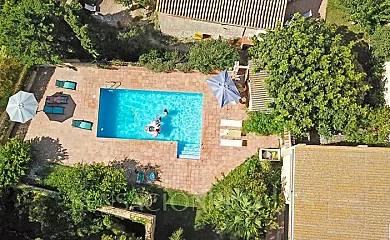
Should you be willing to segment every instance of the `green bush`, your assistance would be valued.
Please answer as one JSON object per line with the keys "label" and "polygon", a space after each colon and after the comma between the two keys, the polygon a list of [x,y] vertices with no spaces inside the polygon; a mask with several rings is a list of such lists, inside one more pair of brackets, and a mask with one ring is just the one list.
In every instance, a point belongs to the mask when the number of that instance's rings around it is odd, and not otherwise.
{"label": "green bush", "polygon": [[190,49],[187,56],[190,66],[194,69],[206,74],[211,72],[214,70],[222,70],[231,68],[234,66],[234,62],[239,59],[239,55],[236,49],[229,45],[228,41],[222,40],[217,40],[211,39],[209,40],[201,40],[196,42]]}
{"label": "green bush", "polygon": [[184,69],[183,64],[186,65],[186,63],[182,63],[184,58],[178,51],[171,51],[163,52],[155,50],[153,50],[148,53],[141,55],[139,60],[140,64],[146,66],[146,67],[154,72],[167,72],[171,71],[175,69],[179,66]]}
{"label": "green bush", "polygon": [[283,124],[281,121],[276,118],[275,114],[266,114],[260,111],[256,111],[258,112],[248,112],[248,118],[244,123],[243,129],[241,129],[245,132],[253,132],[257,134],[258,135],[274,135],[283,133],[284,129]]}
{"label": "green bush", "polygon": [[27,168],[29,163],[31,159],[31,153],[30,144],[23,141],[19,139],[13,138],[9,139],[7,143],[0,147],[0,188],[3,189],[10,186],[14,185],[18,183],[21,177],[23,177],[26,173]]}
{"label": "green bush", "polygon": [[390,61],[390,26],[382,26],[377,28],[371,37],[371,44],[375,55],[383,58],[387,61]]}
{"label": "green bush", "polygon": [[280,178],[281,170],[281,166],[267,161],[259,161],[258,157],[256,154],[216,183],[206,195],[204,205],[197,217],[196,222],[197,227],[211,227],[216,229],[219,233],[230,236],[233,239],[261,239],[269,229],[274,229],[279,227],[277,223],[277,215],[283,207],[284,199],[281,193],[281,182]]}

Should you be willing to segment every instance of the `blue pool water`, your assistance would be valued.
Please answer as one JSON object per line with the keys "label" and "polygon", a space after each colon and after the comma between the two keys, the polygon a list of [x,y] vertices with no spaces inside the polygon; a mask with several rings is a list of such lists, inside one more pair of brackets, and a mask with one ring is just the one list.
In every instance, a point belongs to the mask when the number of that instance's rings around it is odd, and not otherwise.
{"label": "blue pool water", "polygon": [[[119,89],[111,89],[101,88],[100,95],[97,136],[107,138],[135,139],[146,140],[173,141],[178,141],[178,157],[200,159],[200,147],[202,124],[202,118],[203,96],[199,93],[169,92]],[[150,124],[151,120],[155,120],[157,115],[161,115],[161,133],[155,138],[145,131],[145,126]],[[163,112],[164,107],[168,110],[168,115],[164,117]]]}

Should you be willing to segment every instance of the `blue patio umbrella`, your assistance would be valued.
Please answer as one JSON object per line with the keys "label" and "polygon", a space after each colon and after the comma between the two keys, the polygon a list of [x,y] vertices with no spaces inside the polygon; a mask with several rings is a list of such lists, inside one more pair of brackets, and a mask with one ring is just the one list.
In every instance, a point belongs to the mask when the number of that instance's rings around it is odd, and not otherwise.
{"label": "blue patio umbrella", "polygon": [[220,106],[222,108],[226,105],[227,105],[240,99],[240,94],[235,84],[229,75],[226,69],[224,71],[213,77],[207,80],[207,82],[214,94],[217,99]]}

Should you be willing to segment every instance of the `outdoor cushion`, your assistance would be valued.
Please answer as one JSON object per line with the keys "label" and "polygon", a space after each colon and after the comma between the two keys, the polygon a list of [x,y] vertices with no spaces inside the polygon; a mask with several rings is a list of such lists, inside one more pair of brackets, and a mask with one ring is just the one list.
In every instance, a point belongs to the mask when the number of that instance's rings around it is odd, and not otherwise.
{"label": "outdoor cushion", "polygon": [[243,145],[243,141],[241,140],[235,140],[225,139],[221,139],[220,145],[223,146],[239,147],[242,147]]}
{"label": "outdoor cushion", "polygon": [[237,130],[225,129],[220,129],[220,136],[226,136],[237,137],[241,137],[242,133],[241,130]]}
{"label": "outdoor cushion", "polygon": [[67,104],[68,98],[67,96],[47,96],[46,99],[46,103],[49,104],[57,103],[58,104]]}
{"label": "outdoor cushion", "polygon": [[63,115],[64,113],[64,107],[58,106],[44,106],[44,110],[43,111],[48,114],[59,114]]}
{"label": "outdoor cushion", "polygon": [[55,86],[56,85],[58,87],[67,89],[76,90],[76,87],[77,83],[72,81],[68,81],[56,80]]}
{"label": "outdoor cushion", "polygon": [[82,120],[72,120],[72,126],[78,128],[89,130],[92,130],[93,123],[88,121]]}
{"label": "outdoor cushion", "polygon": [[137,181],[135,182],[139,183],[143,183],[145,175],[146,174],[142,171],[139,171],[137,177]]}

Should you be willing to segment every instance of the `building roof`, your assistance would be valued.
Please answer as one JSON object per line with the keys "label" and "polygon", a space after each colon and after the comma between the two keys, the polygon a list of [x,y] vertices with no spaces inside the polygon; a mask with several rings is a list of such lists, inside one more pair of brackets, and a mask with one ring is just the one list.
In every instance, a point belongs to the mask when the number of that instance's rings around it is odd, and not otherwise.
{"label": "building roof", "polygon": [[158,11],[162,13],[195,19],[226,24],[262,29],[275,28],[278,22],[284,22],[284,19],[288,0],[159,0],[158,5]]}
{"label": "building roof", "polygon": [[390,200],[390,148],[347,147],[335,146],[296,146],[295,150],[293,203],[293,223],[292,221],[294,239],[316,239],[320,238],[325,240],[330,239],[358,239],[362,240],[369,239],[389,239],[390,213],[388,208]]}

